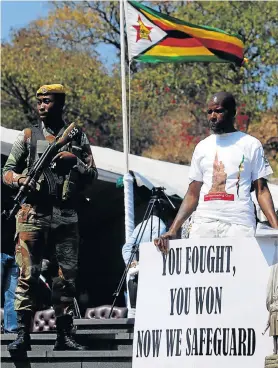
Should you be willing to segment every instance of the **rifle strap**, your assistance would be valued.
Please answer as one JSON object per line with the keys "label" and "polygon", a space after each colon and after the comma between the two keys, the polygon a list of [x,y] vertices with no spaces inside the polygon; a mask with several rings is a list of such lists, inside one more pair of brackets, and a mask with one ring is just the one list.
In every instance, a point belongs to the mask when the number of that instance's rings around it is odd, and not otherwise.
{"label": "rifle strap", "polygon": [[[38,141],[46,141],[46,139],[43,133],[42,127],[40,125],[38,126],[32,126],[31,130],[30,151],[30,156],[29,160],[28,171],[32,167],[36,160],[37,156]],[[49,192],[52,195],[56,193],[56,184],[54,175],[50,169],[51,168],[45,168],[44,171],[44,176],[48,184]]]}
{"label": "rifle strap", "polygon": [[[30,169],[34,163],[36,159],[37,147],[37,141],[40,140],[46,140],[45,136],[44,136],[42,127],[41,123],[38,123],[38,124],[31,127],[31,133],[30,152],[30,157],[29,162],[28,169]],[[65,129],[63,126],[56,137],[61,137]]]}
{"label": "rifle strap", "polygon": [[45,140],[45,137],[42,131],[43,130],[36,126],[32,126],[31,131],[30,151],[29,164],[28,171],[32,167],[34,163],[36,158],[37,146],[37,141],[40,140]]}

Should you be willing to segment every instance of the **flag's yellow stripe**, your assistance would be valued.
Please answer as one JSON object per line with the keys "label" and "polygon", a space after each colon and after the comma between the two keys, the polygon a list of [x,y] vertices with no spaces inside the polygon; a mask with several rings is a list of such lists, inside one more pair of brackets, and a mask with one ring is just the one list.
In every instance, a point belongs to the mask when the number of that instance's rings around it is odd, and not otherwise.
{"label": "flag's yellow stripe", "polygon": [[218,32],[206,30],[205,29],[195,28],[187,26],[174,23],[168,20],[156,17],[142,9],[140,11],[148,18],[153,21],[157,20],[172,28],[188,34],[194,37],[202,38],[206,38],[214,40],[220,40],[234,44],[242,48],[244,47],[243,42],[239,39],[236,37],[228,35]]}
{"label": "flag's yellow stripe", "polygon": [[157,45],[148,50],[144,55],[153,56],[182,56],[199,55],[197,56],[206,55],[213,56],[214,54],[204,47],[194,47],[190,48],[190,47],[186,48],[182,47],[177,47],[161,46]]}

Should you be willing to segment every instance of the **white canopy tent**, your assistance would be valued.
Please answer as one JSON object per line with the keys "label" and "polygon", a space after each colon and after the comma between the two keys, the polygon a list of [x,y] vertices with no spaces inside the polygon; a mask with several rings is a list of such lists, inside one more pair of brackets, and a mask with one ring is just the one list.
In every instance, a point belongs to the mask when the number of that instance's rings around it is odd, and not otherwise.
{"label": "white canopy tent", "polygon": [[[133,155],[130,155],[129,160],[130,169],[134,172],[138,186],[144,185],[150,189],[154,186],[161,186],[166,188],[166,194],[171,195],[176,194],[183,198],[188,186],[188,173],[189,167],[151,159]],[[110,149],[95,146],[91,146],[93,156],[99,171],[99,179],[105,181],[116,182],[119,176],[125,175],[124,158],[124,153]],[[12,145],[19,133],[19,131],[1,127],[1,154],[8,155],[11,149]]]}
{"label": "white canopy tent", "polygon": [[[136,177],[136,181],[139,186],[144,185],[150,189],[154,186],[157,187],[165,187],[167,195],[173,195],[175,194],[183,198],[186,192],[188,185],[188,178],[189,166],[170,163],[133,155],[129,155],[129,169],[133,171]],[[125,153],[106,148],[91,146],[92,151],[99,173],[99,179],[105,181],[112,182],[116,182],[119,177],[125,174],[124,159],[124,154]],[[19,133],[19,131],[1,127],[1,154],[8,155],[11,149],[13,143]],[[278,186],[270,183],[269,186],[274,202],[276,210],[278,207]],[[253,198],[255,203],[257,199]]]}

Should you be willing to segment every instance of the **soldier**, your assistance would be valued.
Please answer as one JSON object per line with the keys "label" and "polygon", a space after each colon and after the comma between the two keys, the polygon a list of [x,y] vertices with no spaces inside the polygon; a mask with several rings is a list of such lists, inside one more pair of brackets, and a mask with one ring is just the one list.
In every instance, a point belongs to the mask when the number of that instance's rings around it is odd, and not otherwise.
{"label": "soldier", "polygon": [[[84,350],[84,347],[76,343],[70,334],[73,320],[73,299],[75,295],[75,281],[77,272],[79,235],[78,234],[78,222],[76,209],[77,193],[92,183],[92,180],[97,178],[97,171],[86,135],[81,131],[77,138],[62,148],[52,161],[51,167],[44,170],[37,184],[32,181],[28,186],[30,192],[26,201],[16,215],[16,261],[20,270],[16,292],[15,308],[17,312],[18,326],[18,335],[15,341],[8,345],[9,352],[20,352],[30,350],[30,326],[35,303],[34,294],[40,273],[45,246],[49,247],[53,244],[59,268],[57,276],[53,279],[52,292],[52,301],[56,315],[57,337],[53,350]],[[27,128],[20,133],[13,146],[3,170],[3,182],[13,188],[18,188],[25,184],[26,174],[33,163],[51,142],[65,131],[65,123],[62,117],[65,100],[65,88],[59,84],[41,86],[36,94],[37,100],[37,108],[40,118],[40,123],[37,127]]]}

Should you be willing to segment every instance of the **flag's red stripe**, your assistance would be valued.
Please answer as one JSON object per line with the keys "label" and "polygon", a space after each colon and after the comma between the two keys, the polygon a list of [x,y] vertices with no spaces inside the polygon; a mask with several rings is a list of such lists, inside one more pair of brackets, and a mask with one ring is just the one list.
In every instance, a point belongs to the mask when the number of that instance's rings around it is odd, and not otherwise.
{"label": "flag's red stripe", "polygon": [[243,48],[240,47],[234,44],[228,42],[222,41],[213,40],[204,38],[200,40],[202,44],[206,47],[210,49],[214,49],[219,51],[223,51],[227,53],[232,54],[240,58],[243,58],[243,54],[244,52]]}
{"label": "flag's red stripe", "polygon": [[179,47],[198,47],[203,46],[201,42],[198,40],[194,38],[186,38],[182,39],[176,38],[167,37],[167,38],[163,40],[158,44],[162,46]]}
{"label": "flag's red stripe", "polygon": [[197,47],[204,46],[207,48],[225,52],[236,55],[237,57],[242,58],[243,56],[243,49],[233,44],[227,42],[208,39],[202,39],[188,38],[182,39],[167,37],[167,38],[163,40],[158,44],[162,46],[177,47]]}

